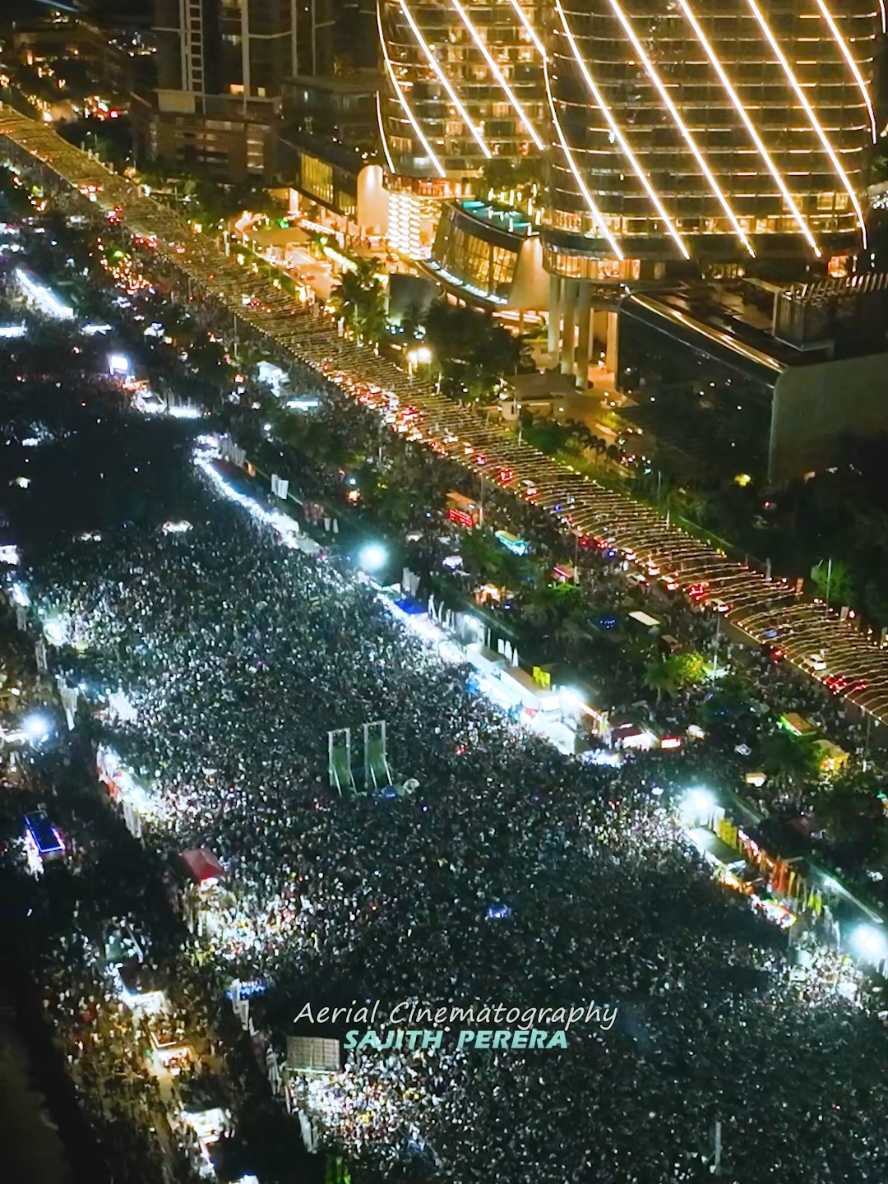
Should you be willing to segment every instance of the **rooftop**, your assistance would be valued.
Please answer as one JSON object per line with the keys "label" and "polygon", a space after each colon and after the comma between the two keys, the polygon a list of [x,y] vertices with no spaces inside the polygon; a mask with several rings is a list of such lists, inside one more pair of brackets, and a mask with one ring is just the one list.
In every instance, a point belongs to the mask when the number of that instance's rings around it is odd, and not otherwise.
{"label": "rooftop", "polygon": [[472,217],[513,234],[528,237],[536,232],[533,220],[527,213],[499,204],[479,199],[465,199],[455,202],[460,209]]}

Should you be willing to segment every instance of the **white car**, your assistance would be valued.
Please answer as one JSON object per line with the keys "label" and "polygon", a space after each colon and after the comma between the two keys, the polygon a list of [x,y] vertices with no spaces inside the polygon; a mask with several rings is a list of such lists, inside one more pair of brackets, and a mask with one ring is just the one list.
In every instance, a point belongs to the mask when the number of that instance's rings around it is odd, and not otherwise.
{"label": "white car", "polygon": [[706,600],[706,606],[713,611],[720,614],[726,614],[730,612],[730,605],[722,599],[715,597],[711,597]]}
{"label": "white car", "polygon": [[814,671],[819,672],[827,669],[827,663],[822,654],[812,654],[802,660],[802,665]]}

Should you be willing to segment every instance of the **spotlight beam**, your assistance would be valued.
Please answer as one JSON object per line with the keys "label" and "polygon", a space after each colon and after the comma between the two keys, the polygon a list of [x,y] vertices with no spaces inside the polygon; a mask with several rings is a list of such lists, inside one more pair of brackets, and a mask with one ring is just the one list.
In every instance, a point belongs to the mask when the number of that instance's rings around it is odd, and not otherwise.
{"label": "spotlight beam", "polygon": [[853,56],[847,43],[833,17],[823,0],[816,0],[817,5],[833,37],[848,65],[862,95],[870,120],[872,140],[876,144],[878,136],[876,120],[866,83]]}
{"label": "spotlight beam", "polygon": [[457,12],[466,28],[514,110],[537,148],[543,150],[544,144],[508,84],[498,65],[490,53],[485,43],[478,33],[459,0],[451,0],[451,4]]}
{"label": "spotlight beam", "polygon": [[631,44],[641,60],[649,77],[703,173],[710,188],[730,222],[737,236],[750,256],[755,258],[755,252],[728,201],[711,171],[707,162],[653,65],[629,20],[616,0],[611,0],[611,5]]}
{"label": "spotlight beam", "polygon": [[545,47],[535,30],[519,0],[509,0],[512,6],[518,16],[521,23],[531,39],[535,47],[544,61],[548,58]]}
{"label": "spotlight beam", "polygon": [[396,170],[390,152],[385,131],[381,107],[380,92],[379,87],[376,92],[376,113],[381,142],[388,169],[391,174],[396,174]]}
{"label": "spotlight beam", "polygon": [[390,80],[401,105],[413,130],[439,176],[446,179],[446,173],[426,138],[404,95],[395,73],[388,51],[382,24],[380,6],[377,2],[377,21],[381,47],[385,64]]}
{"label": "spotlight beam", "polygon": [[546,91],[555,130],[564,155],[576,183],[597,225],[619,261],[623,262],[624,254],[606,223],[578,169],[558,118],[549,78],[548,59],[543,59]]}
{"label": "spotlight beam", "polygon": [[829,159],[838,178],[848,194],[857,217],[862,237],[862,245],[866,249],[867,239],[863,212],[859,203],[856,192],[850,182],[837,155],[793,71],[780,45],[758,6],[755,0],[747,0],[748,6],[755,17],[799,102],[807,116],[812,128],[820,141]]}

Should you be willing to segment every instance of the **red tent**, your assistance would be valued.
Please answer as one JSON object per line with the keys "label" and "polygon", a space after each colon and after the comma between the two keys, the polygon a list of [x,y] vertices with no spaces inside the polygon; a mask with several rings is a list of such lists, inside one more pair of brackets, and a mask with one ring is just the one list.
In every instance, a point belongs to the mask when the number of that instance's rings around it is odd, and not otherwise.
{"label": "red tent", "polygon": [[214,879],[221,879],[225,877],[224,869],[212,852],[206,848],[188,850],[182,853],[181,857],[192,879],[198,883]]}

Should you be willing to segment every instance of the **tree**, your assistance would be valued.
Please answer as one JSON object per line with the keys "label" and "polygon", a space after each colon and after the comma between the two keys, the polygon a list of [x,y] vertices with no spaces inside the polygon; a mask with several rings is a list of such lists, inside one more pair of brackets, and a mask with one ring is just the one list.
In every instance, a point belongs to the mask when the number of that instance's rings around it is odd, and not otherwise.
{"label": "tree", "polygon": [[794,787],[810,782],[818,781],[819,776],[819,756],[816,746],[816,739],[812,736],[796,736],[783,729],[779,728],[765,738],[762,748],[762,770],[780,783]]}
{"label": "tree", "polygon": [[706,660],[702,654],[695,652],[670,655],[666,661],[674,671],[677,684],[680,688],[696,685],[703,681],[706,674]]}
{"label": "tree", "polygon": [[456,394],[462,393],[476,399],[489,395],[498,380],[517,371],[520,357],[520,341],[490,315],[470,308],[456,307],[442,300],[432,303],[426,315],[426,341],[434,354],[446,382]]}
{"label": "tree", "polygon": [[353,269],[343,272],[339,283],[331,294],[331,300],[339,315],[354,332],[357,339],[377,344],[385,333],[385,299],[375,260],[364,259],[357,262]]}
{"label": "tree", "polygon": [[839,559],[818,562],[811,570],[811,578],[824,600],[829,604],[848,605],[854,602],[855,593],[852,573],[847,563]]}
{"label": "tree", "polygon": [[423,310],[416,301],[411,301],[407,306],[401,318],[400,326],[403,337],[408,346],[421,338],[423,331]]}
{"label": "tree", "polygon": [[664,693],[670,697],[674,696],[680,688],[675,668],[668,658],[647,664],[642,675],[643,685],[649,690],[656,692],[658,706]]}
{"label": "tree", "polygon": [[859,858],[864,858],[876,844],[878,830],[885,827],[884,809],[876,795],[876,786],[857,774],[842,777],[819,793],[815,801],[815,813],[820,824],[837,846],[852,849]]}

